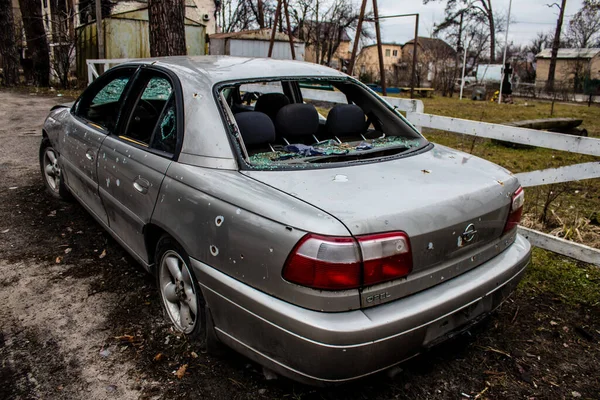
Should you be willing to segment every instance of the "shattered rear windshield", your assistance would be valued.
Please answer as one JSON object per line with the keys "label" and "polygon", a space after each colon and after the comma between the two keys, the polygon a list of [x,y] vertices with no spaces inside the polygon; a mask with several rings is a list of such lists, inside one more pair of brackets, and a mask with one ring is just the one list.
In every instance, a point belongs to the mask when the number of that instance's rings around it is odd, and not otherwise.
{"label": "shattered rear windshield", "polygon": [[360,161],[373,161],[396,156],[404,156],[427,145],[427,141],[407,123],[397,111],[371,93],[364,87],[349,79],[313,79],[307,78],[233,83],[221,86],[219,94],[229,120],[232,134],[243,159],[250,169],[275,169],[323,167],[328,165]]}

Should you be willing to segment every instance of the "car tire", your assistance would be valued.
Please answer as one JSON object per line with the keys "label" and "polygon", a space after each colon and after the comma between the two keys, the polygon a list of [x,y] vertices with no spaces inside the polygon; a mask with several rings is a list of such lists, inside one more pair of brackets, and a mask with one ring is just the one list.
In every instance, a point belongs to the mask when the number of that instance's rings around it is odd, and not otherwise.
{"label": "car tire", "polygon": [[158,242],[156,249],[156,267],[155,272],[157,285],[161,299],[161,303],[166,319],[171,322],[176,330],[185,334],[190,338],[197,340],[202,348],[206,347],[207,337],[206,317],[207,313],[206,303],[192,269],[189,257],[185,250],[169,235],[163,235]]}
{"label": "car tire", "polygon": [[42,178],[47,191],[55,198],[66,200],[70,200],[72,197],[69,191],[65,185],[58,160],[59,156],[58,152],[53,148],[51,143],[48,138],[44,138],[40,146],[39,157]]}

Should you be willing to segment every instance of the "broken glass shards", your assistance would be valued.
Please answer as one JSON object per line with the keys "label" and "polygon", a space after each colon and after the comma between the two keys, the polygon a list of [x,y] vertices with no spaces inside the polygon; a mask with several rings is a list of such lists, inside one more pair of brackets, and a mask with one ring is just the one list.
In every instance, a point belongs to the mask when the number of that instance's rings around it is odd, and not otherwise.
{"label": "broken glass shards", "polygon": [[253,166],[261,168],[270,167],[274,167],[278,165],[288,165],[295,160],[299,162],[306,160],[317,164],[320,157],[333,156],[342,156],[356,154],[360,153],[367,157],[369,151],[373,152],[376,150],[386,148],[401,148],[408,149],[419,146],[419,140],[413,139],[408,139],[398,136],[386,136],[384,135],[378,138],[352,142],[343,142],[331,139],[317,142],[312,145],[296,144],[291,144],[284,146],[274,146],[274,151],[258,153],[249,157],[249,161]]}

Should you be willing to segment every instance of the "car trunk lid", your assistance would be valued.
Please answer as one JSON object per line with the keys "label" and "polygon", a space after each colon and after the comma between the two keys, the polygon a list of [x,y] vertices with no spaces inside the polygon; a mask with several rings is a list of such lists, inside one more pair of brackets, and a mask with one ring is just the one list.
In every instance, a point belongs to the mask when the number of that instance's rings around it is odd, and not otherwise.
{"label": "car trunk lid", "polygon": [[492,257],[504,248],[502,234],[509,210],[512,194],[518,187],[518,181],[505,169],[474,156],[436,145],[433,149],[400,159],[334,168],[286,171],[243,171],[246,175],[314,205],[340,220],[353,236],[394,231],[403,231],[409,236],[413,259],[413,270],[407,278],[363,288],[363,305],[368,306],[392,300],[432,286],[468,270]]}

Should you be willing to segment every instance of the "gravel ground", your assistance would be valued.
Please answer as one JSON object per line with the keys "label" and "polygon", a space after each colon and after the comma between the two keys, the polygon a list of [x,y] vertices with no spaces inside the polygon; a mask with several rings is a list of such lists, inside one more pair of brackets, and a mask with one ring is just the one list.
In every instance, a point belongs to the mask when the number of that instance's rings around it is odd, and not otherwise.
{"label": "gravel ground", "polygon": [[57,201],[45,194],[39,173],[38,154],[42,123],[50,107],[66,99],[0,91],[0,283],[0,399],[179,399],[196,398],[237,399],[271,398],[310,399],[408,399],[487,398],[516,399],[600,398],[598,367],[600,358],[600,306],[570,305],[561,298],[544,291],[521,288],[494,315],[468,332],[388,372],[335,388],[317,389],[294,383],[286,379],[267,379],[260,367],[232,351],[225,350],[220,356],[206,355],[198,347],[170,329],[163,319],[154,282],[78,204]]}

